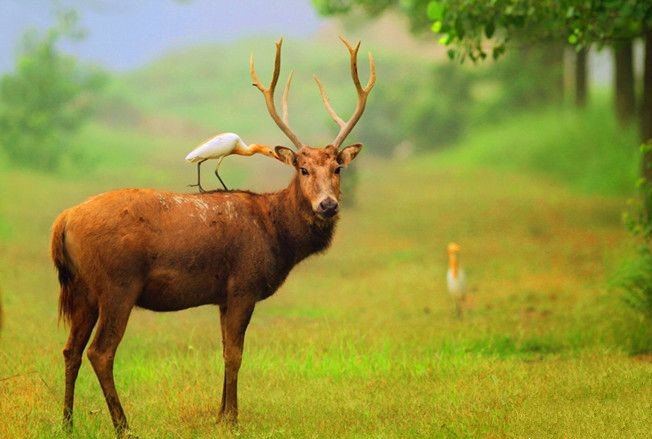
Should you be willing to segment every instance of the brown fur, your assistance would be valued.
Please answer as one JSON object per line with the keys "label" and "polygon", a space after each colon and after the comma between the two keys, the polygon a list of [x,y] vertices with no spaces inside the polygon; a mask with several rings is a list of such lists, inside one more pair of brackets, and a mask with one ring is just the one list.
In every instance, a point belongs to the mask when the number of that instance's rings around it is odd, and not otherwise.
{"label": "brown fur", "polygon": [[115,427],[120,433],[128,427],[113,381],[113,359],[133,307],[137,306],[155,311],[173,311],[209,304],[218,305],[220,309],[225,367],[221,415],[230,420],[237,417],[237,375],[240,365],[245,331],[256,302],[271,296],[284,281],[292,268],[303,259],[326,249],[330,244],[337,219],[332,210],[329,215],[320,214],[320,202],[327,198],[340,199],[339,170],[355,157],[362,146],[354,145],[339,151],[335,147],[317,148],[303,147],[297,154],[286,148],[277,147],[278,159],[293,166],[298,171],[288,187],[276,193],[260,194],[243,191],[218,191],[201,194],[178,194],[146,189],[125,189],[101,194],[63,212],[53,224],[51,253],[61,284],[59,315],[70,324],[70,335],[64,351],[66,363],[66,390],[64,420],[67,427],[71,426],[74,386],[84,348],[97,321],[97,331],[87,353],[101,385]]}

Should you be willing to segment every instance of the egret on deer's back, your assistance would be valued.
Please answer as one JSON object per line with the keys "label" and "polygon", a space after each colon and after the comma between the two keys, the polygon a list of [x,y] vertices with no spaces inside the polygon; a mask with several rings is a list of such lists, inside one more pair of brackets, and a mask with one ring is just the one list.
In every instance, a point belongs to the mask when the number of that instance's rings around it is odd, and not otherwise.
{"label": "egret on deer's back", "polygon": [[198,188],[200,192],[204,192],[200,178],[200,167],[203,162],[210,159],[217,159],[217,164],[214,172],[225,190],[228,189],[219,175],[218,171],[221,163],[224,158],[229,155],[233,155],[250,156],[257,153],[263,154],[271,157],[276,158],[274,151],[265,145],[257,144],[247,145],[236,133],[223,133],[213,137],[200,145],[188,154],[185,159],[191,163],[197,163],[197,183],[189,186]]}

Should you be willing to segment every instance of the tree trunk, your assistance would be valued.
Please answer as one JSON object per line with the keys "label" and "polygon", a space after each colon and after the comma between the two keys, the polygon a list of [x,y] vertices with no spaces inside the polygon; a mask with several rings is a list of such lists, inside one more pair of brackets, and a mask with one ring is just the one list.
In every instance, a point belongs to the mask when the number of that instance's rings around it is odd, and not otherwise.
{"label": "tree trunk", "polygon": [[642,143],[648,144],[644,147],[641,162],[641,174],[644,180],[645,184],[642,189],[642,195],[646,213],[648,217],[652,216],[652,197],[650,197],[650,190],[652,183],[652,150],[649,143],[652,139],[652,28],[645,31],[645,45],[643,83],[643,96],[640,114],[640,133]]}
{"label": "tree trunk", "polygon": [[588,95],[588,85],[587,76],[588,70],[587,68],[588,48],[583,48],[576,53],[575,74],[575,100],[576,106],[581,107],[586,106]]}
{"label": "tree trunk", "polygon": [[564,56],[565,42],[553,41],[548,51],[544,52],[544,60],[548,62],[551,85],[551,97],[554,102],[563,102],[565,89],[564,76]]}
{"label": "tree trunk", "polygon": [[[641,141],[645,143],[652,139],[652,29],[645,32],[645,49],[644,62],[643,85],[643,96],[640,114],[640,129]],[[652,178],[648,179],[652,182]],[[652,177],[652,173],[649,175]]]}
{"label": "tree trunk", "polygon": [[575,68],[575,57],[576,53],[574,48],[568,46],[564,47],[563,76],[563,91],[564,103],[569,103],[574,100],[575,78],[574,74]]}
{"label": "tree trunk", "polygon": [[615,108],[618,121],[623,126],[632,120],[635,114],[636,108],[634,84],[633,53],[632,40],[622,40],[615,43],[613,47],[614,57],[614,86]]}

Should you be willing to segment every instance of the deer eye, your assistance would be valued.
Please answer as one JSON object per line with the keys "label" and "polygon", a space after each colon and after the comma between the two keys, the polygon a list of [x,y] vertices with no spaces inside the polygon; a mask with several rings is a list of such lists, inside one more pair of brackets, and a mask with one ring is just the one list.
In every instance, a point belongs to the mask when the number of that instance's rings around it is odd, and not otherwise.
{"label": "deer eye", "polygon": [[341,172],[343,168],[342,166],[338,166],[335,170],[335,174],[339,175]]}
{"label": "deer eye", "polygon": [[307,169],[302,167],[301,169],[300,167],[300,170],[301,174],[305,176],[309,175],[309,173]]}

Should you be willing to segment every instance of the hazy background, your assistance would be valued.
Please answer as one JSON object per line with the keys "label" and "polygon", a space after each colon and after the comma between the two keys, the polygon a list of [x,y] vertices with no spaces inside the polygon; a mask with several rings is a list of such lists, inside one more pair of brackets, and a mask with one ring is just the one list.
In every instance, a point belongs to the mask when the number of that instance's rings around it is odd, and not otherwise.
{"label": "hazy background", "polygon": [[[123,71],[143,66],[171,49],[178,49],[200,43],[223,43],[254,35],[284,35],[288,37],[312,37],[324,22],[318,16],[309,1],[279,0],[270,7],[270,2],[261,0],[238,2],[224,0],[162,1],[152,0],[136,1],[122,0],[112,1],[90,0],[86,1],[60,1],[58,5],[75,7],[81,14],[80,24],[88,30],[88,37],[78,44],[67,46],[66,50],[84,60],[100,64],[108,69]],[[27,27],[47,27],[53,24],[52,8],[49,2],[38,1],[4,0],[0,5],[0,62],[0,71],[7,71],[13,64],[12,57],[23,33]]]}

